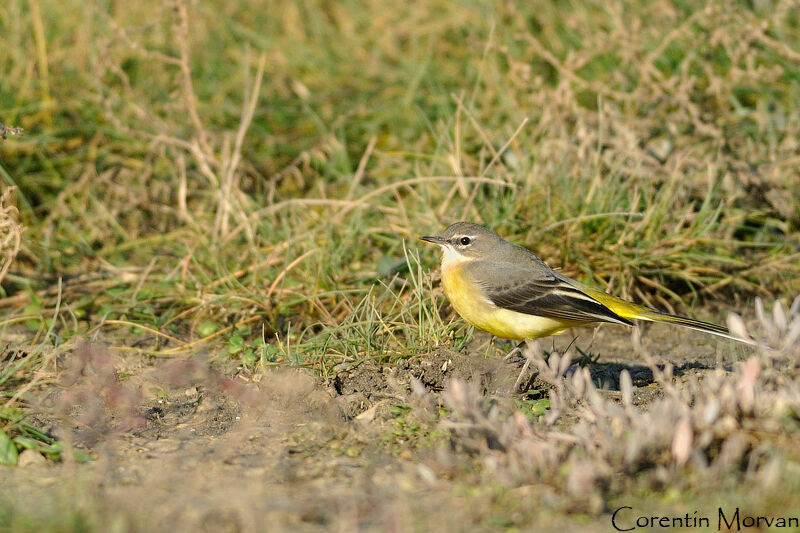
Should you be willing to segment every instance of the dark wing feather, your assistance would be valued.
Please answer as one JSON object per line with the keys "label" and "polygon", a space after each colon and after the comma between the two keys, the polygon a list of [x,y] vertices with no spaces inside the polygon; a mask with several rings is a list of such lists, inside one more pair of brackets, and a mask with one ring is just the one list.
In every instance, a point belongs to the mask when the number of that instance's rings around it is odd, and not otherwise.
{"label": "dark wing feather", "polygon": [[510,264],[506,281],[481,284],[484,296],[499,307],[531,315],[582,322],[602,321],[630,325],[634,325],[630,321],[618,315],[601,303],[556,275],[545,272],[538,278],[529,278],[520,282],[519,269]]}

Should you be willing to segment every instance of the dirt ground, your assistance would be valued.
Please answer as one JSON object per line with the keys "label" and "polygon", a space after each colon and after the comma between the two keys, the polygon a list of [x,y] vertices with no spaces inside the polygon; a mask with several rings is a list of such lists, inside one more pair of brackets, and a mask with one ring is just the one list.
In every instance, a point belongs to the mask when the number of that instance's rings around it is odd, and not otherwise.
{"label": "dirt ground", "polygon": [[[82,346],[84,366],[77,371],[65,370],[66,380],[41,392],[33,422],[92,454],[93,462],[51,462],[27,454],[19,467],[3,468],[0,504],[9,503],[11,523],[47,526],[84,523],[84,530],[131,531],[327,531],[496,530],[515,524],[523,528],[568,526],[570,530],[592,530],[597,521],[609,524],[603,514],[573,520],[568,514],[543,512],[520,490],[471,485],[471,458],[451,446],[446,437],[419,430],[404,414],[414,401],[409,392],[414,377],[436,397],[452,376],[479,382],[484,393],[500,402],[510,402],[522,362],[482,357],[488,338],[478,333],[466,355],[444,348],[427,356],[410,358],[392,366],[367,362],[322,379],[303,369],[278,368],[254,375],[202,362],[203,353],[188,361],[157,360],[92,346]],[[578,331],[578,346],[600,356],[599,363],[589,365],[596,382],[614,396],[621,370],[627,368],[633,377],[635,403],[645,405],[660,394],[649,369],[634,358],[628,329],[605,327]],[[677,381],[709,371],[719,364],[730,364],[731,343],[695,332],[656,325],[643,330],[643,343],[657,361],[673,363]],[[574,336],[565,336],[543,342],[544,348],[564,348]]]}

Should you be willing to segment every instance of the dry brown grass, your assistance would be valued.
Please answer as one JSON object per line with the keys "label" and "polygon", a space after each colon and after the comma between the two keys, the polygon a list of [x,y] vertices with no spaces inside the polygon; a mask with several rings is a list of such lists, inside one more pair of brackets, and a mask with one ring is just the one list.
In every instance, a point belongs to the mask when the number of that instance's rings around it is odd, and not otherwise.
{"label": "dry brown grass", "polygon": [[11,187],[3,187],[0,193],[0,283],[3,280],[10,266],[19,252],[21,245],[23,228],[19,221],[19,213],[14,203],[14,189]]}

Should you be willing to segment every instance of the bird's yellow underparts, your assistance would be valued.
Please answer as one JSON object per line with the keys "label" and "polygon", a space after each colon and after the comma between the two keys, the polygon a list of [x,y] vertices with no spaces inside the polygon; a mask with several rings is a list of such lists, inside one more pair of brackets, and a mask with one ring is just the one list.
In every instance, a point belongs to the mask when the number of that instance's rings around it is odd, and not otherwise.
{"label": "bird's yellow underparts", "polygon": [[421,236],[421,240],[438,245],[442,250],[441,272],[444,291],[455,309],[468,323],[499,337],[516,340],[532,339],[558,334],[573,326],[599,322],[607,322],[631,326],[634,320],[670,323],[747,343],[753,342],[733,336],[725,327],[651,309],[616,297],[586,286],[554,271],[529,250],[504,240],[490,230],[471,222],[458,222],[448,227],[440,236]]}

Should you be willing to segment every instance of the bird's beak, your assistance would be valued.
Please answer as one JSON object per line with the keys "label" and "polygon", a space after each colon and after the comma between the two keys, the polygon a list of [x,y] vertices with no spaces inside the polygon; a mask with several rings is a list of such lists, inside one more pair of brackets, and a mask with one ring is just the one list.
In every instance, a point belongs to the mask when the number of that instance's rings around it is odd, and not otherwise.
{"label": "bird's beak", "polygon": [[438,236],[420,236],[419,239],[428,242],[436,244],[441,246],[445,244],[445,243],[444,239]]}

